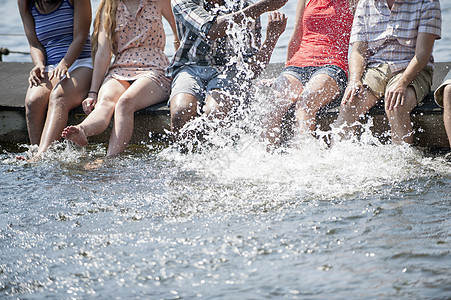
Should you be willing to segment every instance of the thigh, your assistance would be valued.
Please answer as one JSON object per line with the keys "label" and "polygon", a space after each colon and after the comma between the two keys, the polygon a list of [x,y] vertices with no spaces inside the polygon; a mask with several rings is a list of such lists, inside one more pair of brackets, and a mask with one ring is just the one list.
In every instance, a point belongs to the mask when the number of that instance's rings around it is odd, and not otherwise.
{"label": "thigh", "polygon": [[382,64],[381,66],[375,67],[371,67],[367,68],[364,74],[362,79],[363,85],[367,87],[370,92],[379,100],[383,98],[385,94],[385,92],[389,78],[389,69],[388,64]]}
{"label": "thigh", "polygon": [[122,94],[122,98],[131,100],[128,104],[133,106],[134,110],[136,111],[157,103],[167,100],[168,96],[166,92],[153,80],[147,77],[142,77],[133,82],[127,90]]}
{"label": "thigh", "polygon": [[92,69],[87,67],[80,67],[71,72],[71,77],[62,80],[56,84],[52,92],[56,97],[63,97],[65,101],[69,106],[74,107],[78,106],[83,100],[87,95],[88,90],[90,85],[92,73]]}
{"label": "thigh", "polygon": [[316,112],[322,107],[330,103],[340,95],[340,89],[336,80],[329,75],[321,73],[316,74],[308,81],[302,94],[302,98],[305,105],[309,108]]}
{"label": "thigh", "polygon": [[99,91],[98,96],[98,101],[95,106],[97,106],[107,102],[116,104],[120,97],[127,89],[130,85],[130,83],[123,81],[118,80],[111,77],[107,77],[104,81]]}
{"label": "thigh", "polygon": [[[342,97],[344,93],[347,86],[348,79],[345,71],[339,67],[334,65],[327,65],[320,67],[312,74],[311,78],[313,78],[318,75],[322,74],[323,75],[328,75],[328,77],[323,77],[327,78],[329,82],[325,85],[329,86],[329,84],[330,84],[334,85],[330,88],[337,89],[338,93],[334,100],[340,100]],[[334,83],[330,82],[329,78],[334,80],[336,82]]]}
{"label": "thigh", "polygon": [[289,100],[293,102],[297,101],[304,90],[304,84],[298,78],[293,75],[289,73],[282,73],[277,79],[273,86],[277,94],[283,98]]}

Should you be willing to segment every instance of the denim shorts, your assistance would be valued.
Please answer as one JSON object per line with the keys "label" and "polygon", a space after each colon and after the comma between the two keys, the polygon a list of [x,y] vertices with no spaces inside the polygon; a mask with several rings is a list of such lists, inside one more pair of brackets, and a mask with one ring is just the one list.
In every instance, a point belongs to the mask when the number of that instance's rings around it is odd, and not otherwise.
{"label": "denim shorts", "polygon": [[220,89],[233,94],[239,90],[243,81],[237,78],[236,73],[233,69],[227,69],[227,71],[219,72],[218,69],[210,66],[188,65],[183,67],[182,67],[176,72],[172,82],[172,89],[168,104],[169,105],[172,98],[179,93],[185,93],[193,95],[197,98],[201,105],[205,104],[205,99],[208,93],[216,89]]}
{"label": "denim shorts", "polygon": [[293,76],[301,82],[304,87],[310,79],[315,76],[320,74],[324,74],[328,75],[336,81],[339,89],[339,95],[333,100],[341,99],[345,91],[347,84],[348,79],[346,74],[344,70],[337,66],[333,65],[327,65],[323,66],[309,66],[305,67],[289,66],[285,68],[282,72],[282,74],[288,74]]}

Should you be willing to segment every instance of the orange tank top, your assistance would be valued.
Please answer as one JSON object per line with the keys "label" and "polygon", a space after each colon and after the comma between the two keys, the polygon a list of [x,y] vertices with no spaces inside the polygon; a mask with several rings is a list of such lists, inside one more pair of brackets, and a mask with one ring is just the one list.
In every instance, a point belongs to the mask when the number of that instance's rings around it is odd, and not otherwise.
{"label": "orange tank top", "polygon": [[348,67],[348,55],[349,41],[353,18],[349,5],[348,0],[310,0],[305,8],[302,21],[303,30],[301,43],[299,48],[286,64],[286,66],[294,66],[301,67],[312,66],[335,65],[341,68],[346,72]]}

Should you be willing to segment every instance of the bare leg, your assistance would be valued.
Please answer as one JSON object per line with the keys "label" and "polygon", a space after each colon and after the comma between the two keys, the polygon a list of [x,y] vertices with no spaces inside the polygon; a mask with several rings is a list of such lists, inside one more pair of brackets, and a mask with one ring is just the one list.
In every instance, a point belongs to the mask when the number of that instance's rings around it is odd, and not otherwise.
{"label": "bare leg", "polygon": [[63,129],[67,125],[68,115],[70,110],[80,105],[86,94],[89,88],[92,71],[92,69],[83,67],[73,71],[70,78],[66,78],[56,85],[50,96],[46,121],[40,141],[37,156],[43,153],[53,141],[60,139],[60,135]]}
{"label": "bare leg", "polygon": [[314,131],[316,127],[316,114],[321,108],[334,100],[334,98],[338,96],[339,92],[339,88],[337,83],[331,76],[324,74],[318,74],[310,79],[306,85],[296,106],[296,116],[298,124],[299,133],[310,132]]}
{"label": "bare leg", "polygon": [[122,152],[132,137],[134,124],[134,112],[141,109],[166,100],[168,96],[164,92],[158,84],[148,78],[140,78],[133,83],[122,95],[116,104],[114,116],[114,124],[109,143],[107,155],[109,157],[114,156]]}
{"label": "bare leg", "polygon": [[65,138],[74,142],[80,146],[85,146],[87,143],[87,137],[99,134],[106,130],[109,124],[115,108],[115,106],[120,97],[130,85],[128,82],[124,82],[109,78],[106,82],[104,82],[99,92],[99,99],[93,111],[79,125],[66,127],[63,131],[61,135]]}
{"label": "bare leg", "polygon": [[449,143],[451,149],[451,84],[449,84],[444,87],[443,102],[444,108],[443,117],[445,128],[448,138]]}
{"label": "bare leg", "polygon": [[391,130],[392,139],[393,143],[398,144],[404,143],[413,144],[413,130],[410,115],[411,112],[415,107],[417,105],[416,94],[413,87],[408,87],[406,91],[406,95],[404,105],[400,106],[391,110],[385,110],[390,124]]}
{"label": "bare leg", "polygon": [[272,147],[280,145],[281,141],[282,122],[283,118],[287,112],[299,98],[304,89],[302,83],[295,77],[288,74],[282,74],[276,81],[273,87],[277,97],[274,99],[275,103],[273,104],[274,108],[265,118],[264,131],[264,136],[269,143],[269,147]]}
{"label": "bare leg", "polygon": [[362,96],[357,98],[357,100],[352,103],[341,106],[339,114],[334,124],[335,127],[339,127],[344,125],[343,129],[345,133],[339,138],[349,139],[353,133],[355,135],[356,126],[352,125],[359,120],[360,116],[364,115],[371,108],[379,101],[375,95],[366,87],[362,93]]}
{"label": "bare leg", "polygon": [[204,111],[207,116],[212,119],[218,119],[222,120],[226,117],[233,106],[233,99],[228,95],[224,92],[220,90],[214,90],[206,97],[206,101]]}
{"label": "bare leg", "polygon": [[46,115],[47,107],[49,99],[50,93],[53,87],[52,83],[48,80],[47,73],[45,73],[45,78],[42,79],[41,85],[28,88],[25,100],[25,108],[26,120],[30,142],[32,144],[39,144],[42,132],[44,127]]}
{"label": "bare leg", "polygon": [[186,123],[192,120],[197,116],[198,100],[195,96],[187,93],[179,93],[172,98],[170,102],[171,126],[171,130],[175,137],[179,138],[180,131]]}

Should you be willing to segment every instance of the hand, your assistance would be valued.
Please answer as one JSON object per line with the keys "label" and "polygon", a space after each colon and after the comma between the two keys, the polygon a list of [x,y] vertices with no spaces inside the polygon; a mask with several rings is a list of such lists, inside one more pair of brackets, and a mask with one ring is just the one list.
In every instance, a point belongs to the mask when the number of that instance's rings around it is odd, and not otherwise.
{"label": "hand", "polygon": [[341,103],[342,106],[352,104],[357,98],[361,98],[363,95],[364,87],[362,82],[360,81],[350,81],[348,84],[343,96]]}
{"label": "hand", "polygon": [[267,36],[278,39],[279,37],[285,30],[287,22],[287,17],[282,13],[278,11],[273,11],[269,13],[268,17]]}
{"label": "hand", "polygon": [[70,75],[68,71],[68,67],[64,59],[59,62],[59,63],[55,68],[55,69],[49,72],[49,79],[51,80],[54,78],[61,79],[65,76],[67,76],[67,78],[70,78]]}
{"label": "hand", "polygon": [[385,109],[390,111],[399,106],[400,106],[404,105],[404,101],[406,96],[407,85],[403,84],[400,79],[395,84],[387,88],[385,95]]}
{"label": "hand", "polygon": [[45,71],[45,67],[42,65],[38,65],[34,67],[33,67],[31,71],[30,70],[30,75],[28,80],[30,89],[33,86],[38,86],[41,82],[41,78],[44,78]]}
{"label": "hand", "polygon": [[262,0],[260,1],[265,8],[266,11],[274,11],[281,8],[282,7],[289,1],[287,0]]}
{"label": "hand", "polygon": [[92,112],[95,107],[95,106],[97,102],[97,96],[88,96],[82,103],[83,111],[88,115]]}

